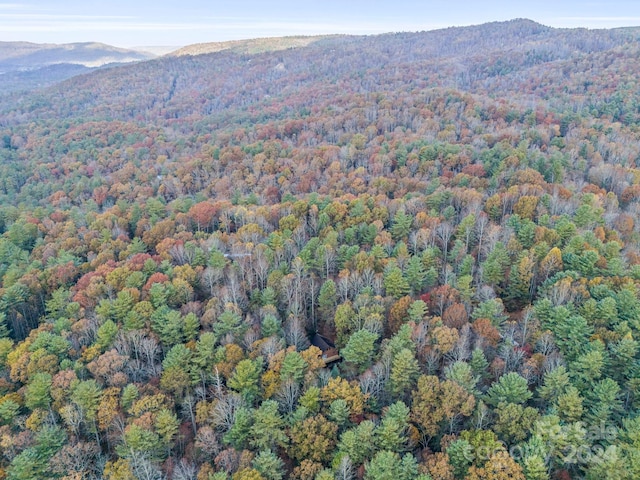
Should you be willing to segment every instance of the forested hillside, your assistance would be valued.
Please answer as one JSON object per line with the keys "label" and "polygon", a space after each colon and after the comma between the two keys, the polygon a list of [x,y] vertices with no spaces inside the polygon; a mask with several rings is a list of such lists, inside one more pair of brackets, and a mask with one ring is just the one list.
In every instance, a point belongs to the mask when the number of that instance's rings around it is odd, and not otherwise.
{"label": "forested hillside", "polygon": [[637,75],[640,29],[562,30],[517,20],[463,28],[363,37],[331,36],[273,51],[228,49],[213,53],[167,57],[78,76],[33,95],[5,94],[0,100],[0,479],[42,479],[323,480],[640,479],[640,82]]}

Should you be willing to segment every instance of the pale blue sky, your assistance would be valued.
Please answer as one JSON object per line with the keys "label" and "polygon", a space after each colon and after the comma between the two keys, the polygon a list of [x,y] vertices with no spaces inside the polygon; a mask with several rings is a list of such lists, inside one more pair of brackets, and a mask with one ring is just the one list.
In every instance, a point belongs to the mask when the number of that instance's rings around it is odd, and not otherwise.
{"label": "pale blue sky", "polygon": [[553,27],[576,27],[603,28],[640,25],[640,0],[581,1],[577,0],[390,0],[386,1],[366,0],[208,0],[182,0],[178,2],[143,0],[34,0],[23,2],[0,0],[0,41],[22,41],[58,43],[89,41],[99,41],[119,46],[164,45],[184,45],[194,43],[272,36],[335,33],[368,34],[396,31],[416,31],[518,18],[528,18]]}

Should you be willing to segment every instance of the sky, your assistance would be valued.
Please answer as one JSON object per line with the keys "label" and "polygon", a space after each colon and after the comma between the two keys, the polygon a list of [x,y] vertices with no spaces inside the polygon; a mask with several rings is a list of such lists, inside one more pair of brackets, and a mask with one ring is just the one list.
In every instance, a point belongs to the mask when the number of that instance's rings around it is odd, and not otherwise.
{"label": "sky", "polygon": [[180,46],[188,44],[250,38],[292,35],[343,34],[369,34],[403,31],[419,31],[520,18],[528,18],[549,26],[561,27],[609,28],[623,26],[640,26],[640,0],[422,0],[269,0],[185,0],[170,2],[159,0],[30,0],[24,2],[0,0],[0,41],[28,41],[38,43],[63,43],[96,41],[122,47],[162,45]]}

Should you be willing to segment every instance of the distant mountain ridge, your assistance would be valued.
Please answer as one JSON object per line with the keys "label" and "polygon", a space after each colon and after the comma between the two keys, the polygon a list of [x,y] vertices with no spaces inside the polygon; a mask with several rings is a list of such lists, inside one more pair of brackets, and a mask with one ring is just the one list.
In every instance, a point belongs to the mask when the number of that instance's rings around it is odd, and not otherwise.
{"label": "distant mountain ridge", "polygon": [[49,86],[77,75],[107,65],[137,62],[151,59],[157,56],[150,52],[125,49],[95,42],[63,44],[41,44],[26,42],[0,42],[0,92],[5,93],[15,91],[29,91]]}
{"label": "distant mountain ridge", "polygon": [[339,35],[321,35],[317,36],[294,36],[263,38],[194,44],[186,46],[166,55],[176,57],[188,55],[198,55],[229,51],[236,53],[247,54],[253,54],[297,48],[305,47],[320,40],[332,37],[336,37]]}
{"label": "distant mountain ridge", "polygon": [[[417,88],[452,88],[478,94],[505,95],[527,101],[553,94],[570,102],[600,104],[604,93],[616,88],[620,76],[631,79],[636,58],[640,51],[640,27],[601,30],[553,28],[523,18],[509,21],[420,32],[390,33],[370,36],[340,35],[260,39],[193,45],[155,59],[77,75],[77,66],[66,82],[59,70],[45,79],[52,88],[34,96],[12,96],[18,89],[19,79],[12,79],[12,88],[4,90],[4,75],[0,75],[0,92],[7,92],[0,101],[0,108],[7,121],[23,121],[30,118],[86,116],[126,120],[137,118],[167,119],[262,108],[275,103],[305,109],[317,102],[318,96],[330,99],[352,92],[395,92]],[[48,83],[40,81],[36,87],[42,89]],[[577,69],[581,70],[579,77],[570,74]],[[607,84],[606,91],[593,87]]]}
{"label": "distant mountain ridge", "polygon": [[133,46],[129,48],[132,50],[143,53],[149,53],[156,56],[161,56],[169,54],[183,48],[182,46],[178,45],[156,45],[152,46]]}
{"label": "distant mountain ridge", "polygon": [[57,64],[71,64],[82,65],[86,67],[97,67],[112,63],[126,63],[151,59],[156,57],[150,53],[115,47],[100,43],[94,42],[63,44],[40,44],[25,42],[0,42],[0,72],[19,70],[31,70]]}
{"label": "distant mountain ridge", "polygon": [[[466,27],[455,27],[431,31],[360,36],[294,37],[208,44],[204,47],[192,46],[152,61],[135,63],[75,77],[44,91],[36,98],[24,97],[0,103],[6,120],[53,116],[58,118],[83,116],[128,120],[134,118],[173,119],[195,115],[207,115],[253,108],[258,111],[267,105],[279,104],[296,109],[310,108],[319,98],[334,99],[348,92],[395,92],[437,87],[459,89],[472,93],[517,97],[523,99],[542,98],[558,89],[565,90],[556,94],[573,102],[599,102],[603,92],[591,86],[605,83],[602,72],[610,70],[610,81],[616,83],[619,74],[625,77],[634,74],[630,68],[640,49],[640,39],[637,28],[602,30],[551,28],[529,20],[518,19]],[[577,68],[576,62],[588,62],[580,68],[581,75],[567,80],[567,76]]]}

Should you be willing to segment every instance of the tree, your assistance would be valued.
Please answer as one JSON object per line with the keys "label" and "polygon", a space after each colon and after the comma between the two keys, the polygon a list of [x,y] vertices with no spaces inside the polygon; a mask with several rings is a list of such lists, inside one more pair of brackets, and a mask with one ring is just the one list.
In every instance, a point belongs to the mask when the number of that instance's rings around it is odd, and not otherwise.
{"label": "tree", "polygon": [[302,407],[308,412],[312,414],[318,413],[320,409],[320,395],[321,393],[319,387],[311,386],[300,396],[298,404]]}
{"label": "tree", "polygon": [[461,439],[457,439],[448,445],[446,449],[446,453],[449,459],[449,462],[453,468],[453,472],[456,478],[465,478],[470,467],[474,459],[474,455],[473,448],[467,440]]}
{"label": "tree", "polygon": [[103,473],[106,480],[136,480],[129,461],[125,459],[119,459],[115,461],[110,461],[106,462]]}
{"label": "tree", "polygon": [[551,402],[555,401],[566,391],[570,384],[569,376],[566,367],[562,365],[548,372],[544,376],[543,385],[538,389],[538,393],[542,399]]}
{"label": "tree", "polygon": [[335,477],[333,471],[328,469],[323,469],[316,474],[315,480],[335,480]]}
{"label": "tree", "polygon": [[282,447],[286,445],[288,439],[284,431],[284,422],[278,411],[278,403],[272,400],[268,400],[263,402],[253,415],[253,423],[249,431],[250,437],[249,444],[258,450],[274,450],[277,446]]}
{"label": "tree", "polygon": [[137,301],[135,294],[139,293],[134,289],[124,289],[117,293],[116,300],[112,303],[111,309],[114,319],[119,322],[124,322],[128,315],[133,309]]}
{"label": "tree", "polygon": [[465,252],[469,251],[469,247],[474,240],[474,230],[476,222],[476,214],[470,214],[463,218],[460,222],[456,230],[456,237],[464,241],[465,248]]}
{"label": "tree", "polygon": [[342,399],[346,401],[352,415],[357,416],[363,413],[366,398],[357,382],[349,382],[343,378],[331,378],[325,387],[321,391],[321,397],[322,401],[329,405],[334,401],[338,399]]}
{"label": "tree", "polygon": [[540,263],[540,271],[543,276],[543,280],[547,279],[555,273],[562,270],[563,266],[562,257],[562,253],[560,249],[554,246],[548,253]]}
{"label": "tree", "polygon": [[192,358],[193,363],[202,371],[210,371],[215,361],[215,345],[217,340],[212,332],[203,332],[199,337],[195,347],[195,351]]}
{"label": "tree", "polygon": [[33,410],[37,408],[48,408],[50,404],[51,400],[50,394],[52,382],[52,378],[49,373],[40,372],[35,373],[28,385],[25,397],[25,404],[29,409]]}
{"label": "tree", "polygon": [[421,300],[417,300],[412,302],[407,312],[409,319],[416,324],[421,322],[424,318],[427,312],[427,306],[425,302]]}
{"label": "tree", "polygon": [[423,376],[418,379],[417,389],[412,394],[411,418],[423,431],[428,437],[434,437],[448,421],[449,430],[453,430],[454,423],[462,417],[469,417],[473,412],[475,405],[475,397],[467,392],[455,382],[448,380],[442,382],[435,376]]}
{"label": "tree", "polygon": [[573,386],[569,386],[563,394],[559,395],[556,402],[558,414],[560,415],[562,419],[568,422],[575,422],[581,419],[584,411],[583,404],[583,400],[577,388]]}
{"label": "tree", "polygon": [[605,357],[604,346],[601,342],[597,341],[592,343],[587,347],[588,351],[578,356],[575,360],[571,362],[569,366],[570,375],[572,382],[581,392],[585,392],[591,389],[594,383],[603,375],[605,367]]}
{"label": "tree", "polygon": [[151,321],[154,332],[158,334],[163,344],[168,347],[175,345],[183,341],[182,329],[183,325],[182,317],[178,311],[170,309],[167,305],[161,305],[151,316]]}
{"label": "tree", "polygon": [[303,380],[307,366],[308,366],[301,354],[294,351],[292,352],[288,352],[285,356],[280,371],[281,382],[290,379],[299,384]]}
{"label": "tree", "polygon": [[98,328],[97,335],[97,343],[102,350],[106,349],[111,346],[118,332],[118,328],[116,324],[111,320],[107,320]]}
{"label": "tree", "polygon": [[514,213],[525,219],[533,220],[536,208],[538,204],[539,198],[536,196],[528,196],[526,195],[519,198],[515,204],[513,208]]}
{"label": "tree", "polygon": [[346,302],[339,305],[336,309],[334,320],[337,335],[336,344],[339,348],[344,347],[353,329],[354,320],[356,317],[356,313],[352,306],[351,302]]}
{"label": "tree", "polygon": [[98,446],[92,443],[86,442],[79,442],[72,445],[68,444],[62,447],[62,449],[55,455],[50,460],[53,473],[59,475],[76,476],[80,478],[84,477],[99,476],[101,473],[100,450]]}
{"label": "tree", "polygon": [[532,295],[532,289],[534,278],[535,261],[529,256],[523,255],[518,263],[512,266],[507,290],[507,297],[512,310],[522,309],[526,304],[530,302]]}
{"label": "tree", "polygon": [[20,410],[20,405],[11,399],[6,399],[0,403],[0,419],[3,424],[11,424],[14,419]]}
{"label": "tree", "polygon": [[401,452],[406,450],[408,439],[409,416],[410,410],[403,402],[398,401],[387,408],[381,423],[376,430],[376,444],[380,450],[387,450],[395,452]]}
{"label": "tree", "polygon": [[494,327],[500,327],[508,317],[504,311],[504,306],[500,298],[495,298],[493,299],[487,300],[479,304],[473,311],[472,316],[475,319],[488,319]]}
{"label": "tree", "polygon": [[27,448],[12,460],[7,472],[7,480],[36,480],[48,477],[47,467],[45,462],[40,457],[36,449],[32,448]]}
{"label": "tree", "polygon": [[238,313],[232,310],[225,310],[219,317],[217,321],[213,326],[213,331],[216,336],[220,338],[228,334],[232,334],[237,338],[246,331],[247,326],[242,322],[242,318]]}
{"label": "tree", "polygon": [[171,449],[174,438],[178,431],[179,423],[178,419],[175,414],[175,413],[163,407],[156,415],[154,421],[154,427],[160,439],[168,453]]}
{"label": "tree", "polygon": [[387,294],[397,299],[401,298],[409,292],[410,287],[407,281],[403,276],[402,271],[397,266],[393,266],[385,271],[384,280],[384,286]]}
{"label": "tree", "polygon": [[466,392],[476,395],[477,393],[476,386],[481,378],[473,373],[473,366],[466,362],[458,361],[445,368],[445,378],[455,382],[462,387],[463,387]]}
{"label": "tree", "polygon": [[217,212],[216,206],[208,202],[201,202],[193,205],[189,210],[188,215],[196,225],[198,232],[203,228],[207,232],[212,225]]}
{"label": "tree", "polygon": [[513,459],[506,451],[498,451],[489,458],[484,467],[480,468],[473,466],[469,469],[469,472],[466,478],[469,480],[525,480],[525,477],[520,466]]}
{"label": "tree", "polygon": [[557,309],[553,316],[553,320],[549,326],[554,335],[556,343],[563,354],[570,361],[574,360],[579,356],[585,352],[585,348],[589,343],[589,338],[593,333],[593,328],[588,323],[585,318],[579,315],[572,315],[563,307]]}
{"label": "tree", "polygon": [[322,285],[318,297],[318,316],[322,323],[320,324],[329,323],[333,323],[333,320],[337,303],[337,291],[335,283],[332,279],[327,279]]}
{"label": "tree", "polygon": [[524,458],[521,463],[524,475],[527,480],[549,480],[548,468],[544,460],[541,456],[537,455],[529,455]]}
{"label": "tree", "polygon": [[610,345],[611,362],[612,368],[611,375],[617,382],[623,382],[628,378],[633,377],[634,361],[639,348],[638,342],[632,338],[630,331],[620,340]]}
{"label": "tree", "polygon": [[454,303],[448,307],[444,312],[442,318],[443,322],[447,327],[461,329],[468,321],[468,315],[466,309],[462,304],[458,303]]}
{"label": "tree", "polygon": [[232,413],[231,421],[232,423],[223,438],[223,441],[228,444],[239,450],[245,447],[249,437],[253,418],[251,410],[245,407],[240,407]]}
{"label": "tree", "polygon": [[453,468],[446,453],[439,452],[428,457],[425,462],[425,466],[430,475],[430,478],[444,480],[454,480]]}
{"label": "tree", "polygon": [[500,403],[497,407],[495,412],[497,416],[493,429],[498,435],[508,446],[524,440],[528,437],[538,417],[538,412],[535,408],[529,407],[524,407],[521,405],[513,403]]}
{"label": "tree", "polygon": [[622,409],[622,403],[619,397],[620,393],[620,386],[612,379],[606,378],[594,384],[587,398],[587,408],[586,417],[590,424],[594,425],[607,422],[613,414],[618,414]]}
{"label": "tree", "polygon": [[368,459],[372,457],[376,449],[375,440],[375,432],[376,426],[371,420],[365,420],[352,429],[346,431],[341,435],[338,447],[339,452],[346,454],[350,458],[354,465],[361,465]]}
{"label": "tree", "polygon": [[349,421],[351,414],[350,410],[348,405],[344,399],[337,399],[332,402],[329,407],[329,416],[330,420],[337,424],[341,428],[345,426]]}
{"label": "tree", "polygon": [[416,460],[409,452],[401,458],[398,453],[389,451],[379,451],[365,466],[365,471],[364,480],[411,480],[418,477],[418,469]]}
{"label": "tree", "polygon": [[200,329],[200,323],[198,317],[193,312],[189,312],[188,314],[183,317],[183,326],[182,330],[184,340],[188,342],[195,340],[197,336]]}
{"label": "tree", "polygon": [[335,479],[338,480],[350,480],[355,477],[355,473],[353,464],[348,456],[343,456],[340,458],[340,462],[336,467],[334,461]]}
{"label": "tree", "polygon": [[492,385],[487,393],[486,399],[487,403],[496,406],[503,402],[519,404],[525,403],[532,397],[532,393],[529,391],[527,381],[520,375],[514,372],[510,372],[500,378],[497,382]]}
{"label": "tree", "polygon": [[391,392],[396,398],[408,396],[411,391],[420,372],[418,362],[412,350],[404,348],[393,357],[389,383],[389,387]]}
{"label": "tree", "polygon": [[284,462],[275,454],[269,450],[259,452],[252,462],[253,467],[267,480],[281,480],[284,476]]}
{"label": "tree", "polygon": [[163,389],[174,394],[177,398],[181,399],[194,382],[194,380],[189,373],[191,369],[191,364],[192,352],[182,344],[178,344],[173,346],[167,354],[163,363],[163,370],[160,383]]}
{"label": "tree", "polygon": [[262,370],[261,359],[255,360],[246,359],[240,361],[237,365],[231,377],[228,382],[228,386],[242,395],[247,402],[251,403],[259,396],[260,392],[258,384]]}
{"label": "tree", "polygon": [[409,260],[406,267],[406,278],[412,294],[416,295],[422,292],[427,280],[427,273],[424,268],[422,260],[419,256],[412,256]]}
{"label": "tree", "polygon": [[243,468],[234,473],[231,480],[264,480],[264,478],[257,469],[251,468]]}
{"label": "tree", "polygon": [[336,443],[337,425],[329,421],[323,415],[317,415],[306,419],[293,425],[290,433],[291,441],[290,451],[292,456],[300,461],[305,460],[310,460],[315,462],[324,463],[330,459]]}
{"label": "tree", "polygon": [[391,227],[391,233],[395,241],[405,238],[409,233],[411,229],[412,222],[412,218],[408,215],[402,210],[398,210],[393,219],[393,223]]}
{"label": "tree", "polygon": [[411,304],[411,297],[405,296],[396,301],[391,307],[389,311],[388,320],[388,329],[392,334],[396,333],[401,326],[408,320],[408,310]]}
{"label": "tree", "polygon": [[591,480],[595,480],[605,478],[613,480],[625,480],[635,478],[634,472],[629,471],[629,461],[625,457],[621,449],[616,445],[612,445],[607,447],[601,455],[591,461],[587,467],[587,473],[584,479]]}
{"label": "tree", "polygon": [[20,218],[12,224],[6,233],[6,236],[8,240],[21,249],[26,250],[31,250],[38,236],[38,227],[33,223],[27,221],[23,218]]}
{"label": "tree", "polygon": [[365,329],[361,329],[351,335],[345,347],[341,352],[344,360],[354,365],[359,372],[366,370],[370,365],[375,352],[375,344],[379,336],[377,334]]}
{"label": "tree", "polygon": [[510,263],[508,254],[503,244],[498,243],[488,256],[484,263],[482,265],[483,279],[490,285],[497,286],[505,281],[507,269]]}
{"label": "tree", "polygon": [[49,461],[62,447],[65,444],[66,436],[62,430],[56,426],[44,425],[38,432],[35,439],[35,444],[25,449],[12,460],[7,473],[7,478],[13,480],[37,480],[43,478],[55,478],[50,465]]}

